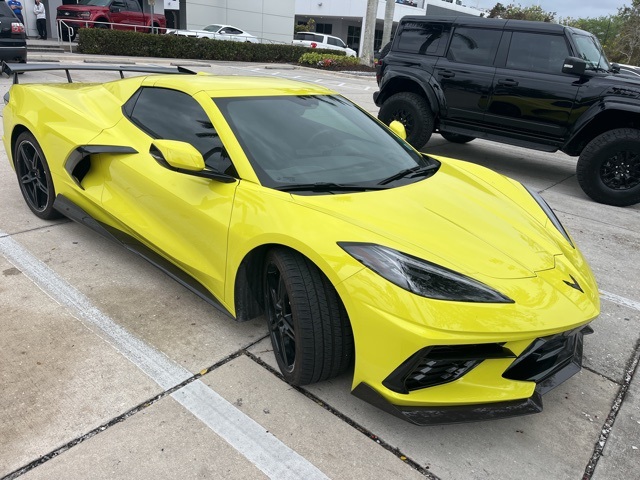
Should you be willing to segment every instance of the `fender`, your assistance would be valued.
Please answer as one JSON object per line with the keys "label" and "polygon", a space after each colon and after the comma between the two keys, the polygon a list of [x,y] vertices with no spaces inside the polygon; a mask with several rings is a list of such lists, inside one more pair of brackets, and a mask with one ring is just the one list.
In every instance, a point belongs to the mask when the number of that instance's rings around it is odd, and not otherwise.
{"label": "fender", "polygon": [[[570,154],[579,154],[583,147],[582,143],[585,136],[593,138],[603,132],[613,128],[630,127],[640,128],[640,105],[637,100],[640,96],[640,91],[612,87],[614,95],[609,95],[589,107],[579,118],[570,130],[567,142],[562,146],[561,150]],[[638,120],[633,120],[628,117],[634,117]]]}
{"label": "fender", "polygon": [[[405,69],[397,68],[383,76],[380,86],[379,95],[374,99],[377,106],[381,106],[385,100],[395,93],[394,85],[403,82],[411,83],[416,85],[416,91],[423,93],[428,102],[430,107],[433,112],[440,112],[441,106],[445,105],[442,90],[432,74],[426,75],[426,72],[422,71],[423,75],[420,75],[410,68]],[[408,91],[404,87],[401,91]]]}

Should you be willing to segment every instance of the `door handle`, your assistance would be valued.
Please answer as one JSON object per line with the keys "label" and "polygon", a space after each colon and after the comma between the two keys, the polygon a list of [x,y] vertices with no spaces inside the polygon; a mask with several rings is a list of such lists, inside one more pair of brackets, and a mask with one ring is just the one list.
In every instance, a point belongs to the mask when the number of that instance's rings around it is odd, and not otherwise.
{"label": "door handle", "polygon": [[451,78],[455,77],[455,73],[451,71],[447,70],[441,70],[443,71],[439,71],[438,74],[439,75],[445,78]]}
{"label": "door handle", "polygon": [[503,80],[499,80],[497,83],[500,85],[513,87],[518,85],[518,82],[514,80],[509,79],[505,79]]}

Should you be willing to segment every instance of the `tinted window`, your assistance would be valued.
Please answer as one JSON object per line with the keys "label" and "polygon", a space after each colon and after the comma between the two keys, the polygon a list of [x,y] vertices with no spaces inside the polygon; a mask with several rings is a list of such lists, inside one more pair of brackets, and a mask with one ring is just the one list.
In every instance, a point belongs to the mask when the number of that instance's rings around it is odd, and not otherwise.
{"label": "tinted window", "polygon": [[414,23],[405,24],[398,42],[397,50],[409,53],[422,54],[436,54],[442,35],[443,29],[442,25],[436,24]]}
{"label": "tinted window", "polygon": [[136,1],[138,0],[126,0],[127,10],[136,12],[140,12],[141,11],[140,4]]}
{"label": "tinted window", "polygon": [[452,61],[482,65],[492,65],[496,54],[502,33],[500,30],[495,30],[460,27],[454,31],[448,53],[447,58]]}
{"label": "tinted window", "polygon": [[3,1],[4,2],[0,2],[0,16],[5,17],[14,17],[14,15],[12,9]]}
{"label": "tinted window", "polygon": [[569,50],[564,36],[517,32],[513,32],[506,64],[507,68],[546,73],[556,73],[560,75],[565,58],[569,55]]}
{"label": "tinted window", "polygon": [[162,139],[182,141],[192,144],[203,156],[207,166],[217,171],[235,175],[232,164],[214,127],[205,112],[195,99],[184,93],[173,90],[161,88],[143,88],[124,105],[125,114],[140,128],[155,139]]}

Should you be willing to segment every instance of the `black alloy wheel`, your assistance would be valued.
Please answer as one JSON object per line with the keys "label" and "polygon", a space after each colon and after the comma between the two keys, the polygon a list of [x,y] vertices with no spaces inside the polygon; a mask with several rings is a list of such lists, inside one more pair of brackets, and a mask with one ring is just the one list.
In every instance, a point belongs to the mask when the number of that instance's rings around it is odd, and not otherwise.
{"label": "black alloy wheel", "polygon": [[33,213],[40,218],[50,220],[63,216],[53,208],[55,197],[55,191],[50,171],[45,157],[38,143],[30,132],[22,132],[15,141],[13,152],[16,173],[24,200]]}
{"label": "black alloy wheel", "polygon": [[608,131],[598,136],[587,145],[579,157],[576,170],[579,183],[585,193],[598,202],[618,206],[629,206],[640,202],[640,130],[631,128],[621,128]]}
{"label": "black alloy wheel", "polygon": [[328,379],[344,372],[351,364],[353,356],[353,336],[345,310],[333,286],[317,267],[302,255],[285,248],[276,248],[267,253],[264,270],[264,288],[266,313],[271,341],[279,368],[286,381],[295,385],[303,385]]}

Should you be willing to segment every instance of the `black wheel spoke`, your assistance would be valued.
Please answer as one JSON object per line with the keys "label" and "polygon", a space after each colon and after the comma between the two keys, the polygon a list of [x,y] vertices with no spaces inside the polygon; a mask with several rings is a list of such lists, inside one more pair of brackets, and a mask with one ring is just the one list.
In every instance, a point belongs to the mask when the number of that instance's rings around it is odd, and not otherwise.
{"label": "black wheel spoke", "polygon": [[293,370],[295,363],[295,330],[287,290],[281,275],[278,269],[274,265],[270,265],[267,270],[266,284],[267,292],[267,312],[270,334],[274,348],[274,352],[279,358],[280,362],[287,371]]}
{"label": "black wheel spoke", "polygon": [[628,151],[619,151],[612,155],[602,164],[601,173],[601,177],[603,182],[607,187],[618,190],[625,190],[633,188],[640,185],[640,156],[634,152]]}

